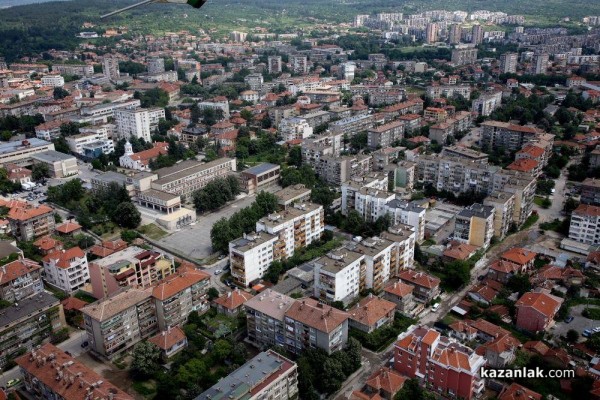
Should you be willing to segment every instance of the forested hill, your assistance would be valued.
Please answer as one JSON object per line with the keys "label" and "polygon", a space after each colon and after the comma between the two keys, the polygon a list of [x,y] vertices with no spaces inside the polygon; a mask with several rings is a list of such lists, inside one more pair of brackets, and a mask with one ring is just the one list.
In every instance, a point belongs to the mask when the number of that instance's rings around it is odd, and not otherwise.
{"label": "forested hill", "polygon": [[[99,24],[97,30],[101,33],[103,28],[110,26],[125,26],[134,31],[156,32],[181,29],[214,28],[224,32],[246,26],[264,25],[274,32],[284,32],[293,27],[308,27],[317,20],[332,22],[350,22],[356,14],[367,14],[385,11],[415,13],[430,9],[465,10],[470,11],[480,9],[499,10],[512,14],[523,14],[542,22],[554,24],[562,17],[580,18],[585,15],[600,15],[600,1],[582,0],[497,0],[493,2],[477,0],[430,0],[426,2],[416,0],[209,0],[206,6],[198,11],[186,6],[154,5],[141,8],[110,19],[102,24],[99,15],[133,3],[136,0],[72,0],[59,3],[47,2],[0,9],[0,56],[6,57],[9,61],[21,56],[53,49],[73,49],[81,40],[75,37],[82,29],[82,23],[87,21]],[[0,5],[17,2],[46,0],[0,0]]]}
{"label": "forested hill", "polygon": [[52,1],[57,1],[55,0],[0,0],[0,8],[4,8],[16,6],[29,4],[36,3],[40,3]]}

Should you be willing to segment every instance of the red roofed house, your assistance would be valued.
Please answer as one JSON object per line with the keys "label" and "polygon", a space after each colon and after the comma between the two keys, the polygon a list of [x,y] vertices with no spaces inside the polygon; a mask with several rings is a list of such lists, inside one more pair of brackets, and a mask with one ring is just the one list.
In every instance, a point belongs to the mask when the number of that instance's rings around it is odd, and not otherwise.
{"label": "red roofed house", "polygon": [[51,398],[71,400],[80,399],[99,399],[132,400],[134,398],[112,384],[105,378],[67,354],[52,344],[48,343],[19,357],[15,360],[23,376],[25,390],[34,398],[44,399]]}
{"label": "red roofed house", "polygon": [[43,276],[45,281],[54,286],[68,293],[76,291],[83,286],[90,278],[87,258],[85,252],[78,247],[75,247],[67,250],[58,250],[48,254],[43,259],[44,272]]}
{"label": "red roofed house", "polygon": [[416,300],[424,303],[428,303],[440,294],[440,279],[422,272],[411,270],[404,270],[398,275],[401,282],[414,286],[413,294]]}
{"label": "red roofed house", "polygon": [[7,219],[9,220],[12,233],[18,240],[25,241],[30,241],[42,236],[50,234],[54,231],[55,226],[54,211],[53,209],[45,205],[34,206],[26,202],[15,200],[7,201],[0,198],[0,205],[10,209]]}
{"label": "red roofed house", "polygon": [[522,248],[515,247],[507,251],[501,255],[501,260],[507,261],[516,264],[520,267],[519,273],[524,273],[533,268],[535,259],[538,253]]}
{"label": "red roofed house", "polygon": [[541,292],[527,292],[516,303],[516,327],[534,332],[544,331],[554,324],[554,315],[557,313],[564,300],[552,295]]}
{"label": "red roofed house", "polygon": [[488,273],[489,278],[502,283],[507,283],[511,277],[521,272],[522,267],[519,265],[508,261],[502,260],[497,260],[491,264]]}
{"label": "red roofed house", "polygon": [[56,230],[60,236],[72,236],[77,234],[81,232],[82,230],[82,226],[77,223],[73,221],[68,221],[56,227]]}
{"label": "red roofed house", "polygon": [[28,169],[18,165],[11,163],[9,163],[4,166],[7,171],[8,175],[8,180],[14,183],[18,183],[23,184],[31,182],[32,172]]}
{"label": "red roofed house", "polygon": [[383,299],[390,301],[396,304],[396,309],[400,312],[404,314],[409,314],[414,308],[414,304],[413,293],[414,287],[410,285],[400,282],[395,282],[386,286],[383,291]]}
{"label": "red roofed house", "polygon": [[23,258],[9,263],[0,267],[0,298],[6,301],[15,302],[32,295],[43,291],[43,283],[41,278],[42,270],[41,266],[36,262],[27,258]]}
{"label": "red roofed house", "polygon": [[513,383],[503,388],[498,397],[498,400],[542,400],[542,395],[516,383]]}
{"label": "red roofed house", "polygon": [[55,239],[50,236],[44,236],[33,243],[34,246],[39,250],[42,255],[46,255],[51,252],[57,250],[62,250],[63,246],[63,243]]}
{"label": "red roofed house", "polygon": [[155,159],[160,155],[164,155],[168,153],[168,142],[155,142],[153,148],[136,153],[134,153],[131,145],[128,141],[125,145],[125,154],[119,158],[119,165],[124,168],[135,170],[146,171],[150,170],[149,166],[150,162]]}
{"label": "red roofed house", "polygon": [[156,335],[148,339],[149,342],[154,344],[161,350],[161,354],[163,361],[167,362],[167,360],[187,347],[188,343],[185,333],[180,327],[176,326],[160,332]]}
{"label": "red roofed house", "polygon": [[528,144],[520,150],[515,154],[515,160],[528,159],[537,161],[541,168],[545,167],[548,161],[546,155],[544,148],[536,146],[537,145]]}
{"label": "red roofed house", "polygon": [[435,330],[424,327],[418,327],[412,331],[402,334],[399,340],[395,345],[394,358],[394,369],[410,378],[417,378],[425,385],[429,386],[431,390],[445,397],[454,397],[469,400],[480,396],[484,389],[484,381],[479,374],[480,368],[485,365],[486,361],[482,356],[476,354],[472,349],[460,344],[454,339],[443,336]]}
{"label": "red roofed house", "polygon": [[234,316],[238,314],[243,310],[244,303],[253,297],[253,295],[244,291],[237,289],[233,290],[221,296],[213,301],[215,305],[218,312],[224,314],[228,316]]}
{"label": "red roofed house", "polygon": [[507,169],[527,173],[537,177],[541,172],[541,165],[535,160],[526,158],[522,158],[516,160],[510,164],[506,167]]}
{"label": "red roofed house", "polygon": [[370,333],[379,328],[393,323],[395,314],[396,304],[370,294],[353,307],[348,310],[349,315],[349,327],[354,328],[366,333]]}
{"label": "red roofed house", "polygon": [[362,390],[354,392],[355,397],[359,399],[373,399],[377,394],[381,399],[392,400],[402,388],[407,378],[401,375],[392,369],[386,367],[382,367],[371,375],[367,380]]}

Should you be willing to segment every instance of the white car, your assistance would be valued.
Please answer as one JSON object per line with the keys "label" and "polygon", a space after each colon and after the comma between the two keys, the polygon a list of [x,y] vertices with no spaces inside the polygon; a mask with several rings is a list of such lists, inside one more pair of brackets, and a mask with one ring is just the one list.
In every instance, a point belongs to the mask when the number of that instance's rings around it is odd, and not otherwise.
{"label": "white car", "polygon": [[213,272],[215,273],[213,274],[218,275],[222,273],[222,270],[220,269],[218,269]]}
{"label": "white car", "polygon": [[435,303],[431,308],[432,311],[435,312],[439,309],[440,303]]}

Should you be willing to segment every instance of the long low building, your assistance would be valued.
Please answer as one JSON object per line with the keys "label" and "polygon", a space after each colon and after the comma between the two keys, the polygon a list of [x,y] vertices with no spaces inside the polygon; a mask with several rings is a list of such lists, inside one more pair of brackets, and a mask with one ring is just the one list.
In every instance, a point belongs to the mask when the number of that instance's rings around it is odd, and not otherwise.
{"label": "long low building", "polygon": [[32,138],[20,141],[8,142],[0,144],[0,164],[13,163],[20,165],[30,165],[32,156],[39,153],[55,150],[54,144],[37,138]]}
{"label": "long low building", "polygon": [[78,174],[79,170],[76,157],[52,150],[35,154],[31,157],[34,164],[39,163],[48,165],[50,176],[54,178],[62,178]]}
{"label": "long low building", "polygon": [[206,163],[200,163],[195,160],[184,161],[171,167],[163,168],[155,171],[159,178],[151,183],[152,189],[154,189],[181,196],[182,200],[188,200],[194,191],[201,189],[211,181],[219,177],[223,177],[236,170],[236,158],[220,158]]}

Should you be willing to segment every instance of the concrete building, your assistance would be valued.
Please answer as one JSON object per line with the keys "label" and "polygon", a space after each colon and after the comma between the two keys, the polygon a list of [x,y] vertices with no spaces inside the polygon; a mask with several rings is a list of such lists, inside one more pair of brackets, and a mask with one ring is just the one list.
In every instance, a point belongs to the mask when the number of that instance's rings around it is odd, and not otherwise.
{"label": "concrete building", "polygon": [[349,327],[353,328],[368,334],[378,329],[392,324],[395,316],[396,304],[387,300],[369,294],[353,307],[348,310],[349,316]]}
{"label": "concrete building", "polygon": [[20,258],[1,267],[2,274],[0,277],[0,299],[13,303],[34,295],[43,291],[42,272],[42,267],[35,261],[25,258]]}
{"label": "concrete building", "polygon": [[31,204],[21,201],[13,200],[9,201],[0,198],[0,205],[10,209],[7,218],[9,222],[11,234],[20,241],[29,241],[34,240],[40,237],[48,235],[54,232],[55,225],[54,210],[46,205],[40,205],[36,207]]}
{"label": "concrete building", "polygon": [[302,139],[305,139],[313,135],[313,129],[306,120],[300,117],[292,117],[283,119],[279,125],[278,130],[284,141],[290,141]]}
{"label": "concrete building", "polygon": [[398,276],[399,273],[404,270],[413,268],[415,247],[417,240],[415,229],[412,226],[399,223],[392,226],[386,231],[382,232],[380,237],[393,243],[390,255],[390,262],[389,271],[390,278]]}
{"label": "concrete building", "polygon": [[395,346],[394,355],[394,369],[410,378],[416,378],[429,387],[439,395],[463,398],[468,400],[480,397],[485,387],[484,379],[480,375],[480,370],[486,363],[485,358],[479,355],[473,350],[460,344],[454,340],[443,336],[437,331],[424,327],[419,327],[409,332],[403,333]]}
{"label": "concrete building", "polygon": [[469,100],[472,90],[469,85],[437,85],[435,86],[428,86],[426,90],[427,96],[433,99],[443,97],[449,98],[459,96],[465,97],[464,98]]}
{"label": "concrete building", "polygon": [[485,249],[489,247],[491,239],[494,234],[494,217],[495,209],[490,206],[485,206],[481,204],[474,203],[456,215],[455,222],[455,227],[453,237],[455,240]]}
{"label": "concrete building", "polygon": [[538,53],[533,56],[533,72],[536,74],[545,74],[548,68],[549,60],[549,54],[547,53]]}
{"label": "concrete building", "polygon": [[279,237],[265,232],[259,233],[250,233],[229,243],[229,255],[232,277],[237,284],[246,287],[257,281],[267,272],[268,268],[275,259],[274,256],[275,246]]}
{"label": "concrete building", "polygon": [[274,193],[278,199],[278,205],[281,210],[285,210],[291,207],[295,204],[300,204],[309,201],[311,194],[311,189],[307,188],[302,184],[296,184],[298,185],[289,186],[279,191]]}
{"label": "concrete building", "polygon": [[303,75],[308,72],[308,57],[304,55],[296,55],[290,55],[289,58],[290,68],[293,73]]}
{"label": "concrete building", "polygon": [[152,289],[146,289],[130,288],[107,299],[88,305],[81,310],[84,317],[84,325],[86,330],[90,348],[93,352],[103,357],[112,359],[132,347],[141,340],[148,338],[157,333],[158,329],[156,310],[152,296]]}
{"label": "concrete building", "polygon": [[571,218],[569,232],[569,238],[578,242],[590,245],[595,245],[600,244],[600,207],[595,205],[581,204],[577,209],[573,211]]}
{"label": "concrete building", "polygon": [[31,349],[29,353],[20,356],[16,361],[23,376],[24,386],[29,398],[41,400],[50,399],[82,399],[86,398],[103,399],[133,400],[132,396],[119,389],[105,378],[52,344],[45,344],[39,348]]}
{"label": "concrete building", "polygon": [[159,330],[164,331],[176,326],[183,326],[187,320],[190,313],[195,312],[202,314],[206,312],[210,307],[207,292],[210,286],[210,275],[193,267],[183,266],[178,269],[175,273],[170,275],[153,288],[152,295],[154,302]]}
{"label": "concrete building", "polygon": [[269,348],[275,346],[280,346],[285,347],[285,314],[293,304],[295,300],[288,296],[274,291],[270,289],[266,289],[245,303],[247,323],[248,339],[254,346],[263,349]]}
{"label": "concrete building", "polygon": [[483,204],[494,208],[494,235],[497,239],[501,240],[505,238],[513,222],[513,218],[515,203],[515,196],[511,193],[497,191],[499,192],[493,192],[484,199]]}
{"label": "concrete building", "polygon": [[589,205],[600,206],[600,180],[592,178],[586,178],[581,184],[581,195],[580,199],[581,203]]}
{"label": "concrete building", "polygon": [[159,120],[165,118],[165,112],[163,108],[140,109],[128,109],[116,110],[114,114],[118,137],[128,139],[132,137],[138,138],[142,138],[147,142],[152,142],[151,136],[156,128],[157,129]]}
{"label": "concrete building", "polygon": [[280,166],[275,164],[267,163],[263,163],[240,172],[239,178],[242,184],[241,187],[242,191],[250,194],[257,193],[264,190],[267,188],[277,184],[280,178]]}
{"label": "concrete building", "polygon": [[35,128],[36,138],[46,141],[51,141],[58,138],[61,134],[61,126],[67,122],[61,119],[49,121],[36,126]]}
{"label": "concrete building", "polygon": [[89,268],[86,253],[77,246],[67,250],[57,250],[46,255],[43,259],[43,265],[44,269],[43,276],[44,280],[51,285],[69,294],[75,292],[84,286],[90,280]]}
{"label": "concrete building", "polygon": [[517,125],[496,121],[485,121],[480,125],[483,127],[481,141],[483,147],[494,148],[503,148],[507,151],[517,151],[524,147],[525,144],[537,138],[537,136],[542,133],[537,128]]}
{"label": "concrete building", "polygon": [[193,400],[208,400],[222,398],[234,400],[252,400],[276,398],[281,400],[285,400],[298,398],[298,375],[296,363],[271,350],[259,354],[221,380],[215,385],[198,396]]}
{"label": "concrete building", "polygon": [[42,85],[54,88],[59,87],[63,87],[65,83],[65,82],[64,78],[60,75],[54,75],[50,74],[52,75],[46,75],[41,78],[42,84]]}
{"label": "concrete building", "polygon": [[556,296],[541,292],[529,292],[524,294],[515,304],[516,308],[516,327],[535,333],[548,330],[554,325],[554,317],[563,303],[564,299]]}
{"label": "concrete building", "polygon": [[[353,250],[363,255],[366,267],[365,271],[364,288],[371,289],[376,293],[380,293],[389,280],[392,276],[392,253],[396,252],[398,243],[388,239],[379,237],[372,237],[361,241]],[[397,271],[397,265],[394,265],[394,269]]]}
{"label": "concrete building", "polygon": [[219,177],[224,177],[236,170],[236,159],[228,158],[221,158],[205,163],[199,163],[195,160],[190,160],[184,161],[173,166],[160,169],[155,172],[158,178],[151,183],[151,188],[157,190],[181,196],[182,201],[187,201],[194,191],[201,189],[209,182]]}
{"label": "concrete building", "polygon": [[350,117],[344,118],[340,120],[332,122],[329,126],[332,133],[335,134],[347,135],[350,138],[360,132],[368,130],[374,126],[374,120],[372,115],[358,115]]}
{"label": "concrete building", "polygon": [[[98,127],[93,127],[81,128],[79,134],[66,137],[65,140],[66,140],[70,150],[78,155],[90,158],[96,158],[101,154],[105,154],[108,155],[114,151],[114,143],[108,136],[108,128],[105,126],[100,126]],[[97,155],[92,150],[99,147],[101,153]]]}
{"label": "concrete building", "polygon": [[268,60],[268,73],[271,74],[278,74],[282,72],[282,57],[280,56],[269,56],[267,60]]}
{"label": "concrete building", "polygon": [[473,100],[471,109],[473,113],[476,113],[480,116],[489,116],[494,111],[501,106],[502,98],[502,93],[503,92],[499,91],[494,93],[488,93],[480,95],[477,99]]}
{"label": "concrete building", "polygon": [[108,80],[113,81],[118,81],[120,77],[119,63],[119,59],[115,57],[109,56],[105,56],[102,61],[102,70],[104,75]]}
{"label": "concrete building", "polygon": [[339,301],[345,304],[349,304],[359,295],[360,291],[366,288],[366,265],[365,256],[357,252],[346,249],[340,249],[331,252],[313,262],[314,274],[314,296],[322,301],[330,304]]}
{"label": "concrete building", "polygon": [[155,284],[175,272],[174,263],[162,254],[151,250],[146,250],[136,246],[131,246],[89,263],[90,281],[92,288],[92,294],[98,299],[111,297],[123,289],[133,287],[146,288]]}
{"label": "concrete building", "polygon": [[368,129],[368,140],[367,144],[370,149],[382,148],[392,146],[394,142],[399,141],[404,137],[404,121],[393,121],[383,125]]}
{"label": "concrete building", "polygon": [[56,178],[63,178],[79,174],[79,168],[77,163],[77,159],[73,156],[58,152],[53,150],[39,153],[32,155],[31,159],[33,164],[40,163],[47,165],[51,177]]}
{"label": "concrete building", "polygon": [[53,150],[55,150],[54,143],[36,138],[31,138],[22,141],[4,142],[0,144],[0,164],[13,163],[26,166],[31,164],[31,157],[36,154]]}
{"label": "concrete building", "polygon": [[21,299],[16,303],[5,308],[0,316],[0,366],[5,367],[8,361],[22,354],[23,349],[28,350],[48,340],[49,335],[67,327],[62,305],[56,297],[42,290],[38,293]]}
{"label": "concrete building", "polygon": [[295,301],[285,314],[285,336],[286,344],[285,349],[291,353],[296,354],[300,354],[305,348],[319,348],[329,354],[344,348],[347,342],[348,336],[348,313],[323,304],[310,298]]}
{"label": "concrete building", "polygon": [[438,38],[438,24],[434,23],[429,23],[426,25],[425,38],[425,43],[431,44],[437,42]]}
{"label": "concrete building", "polygon": [[471,43],[475,45],[478,45],[482,43],[484,38],[484,31],[483,26],[477,24],[472,27],[471,36]]}
{"label": "concrete building", "polygon": [[456,46],[452,51],[451,56],[451,61],[455,66],[459,66],[471,64],[475,63],[477,59],[478,49],[474,47],[467,45]]}
{"label": "concrete building", "polygon": [[500,56],[500,69],[501,73],[516,73],[518,62],[518,53],[508,52],[504,53]]}
{"label": "concrete building", "polygon": [[153,74],[160,74],[165,72],[165,65],[164,58],[156,57],[152,57],[147,60],[147,68],[148,74],[152,75]]}
{"label": "concrete building", "polygon": [[93,65],[89,64],[52,64],[52,72],[56,72],[62,75],[76,75],[82,77],[88,77],[94,75],[94,70]]}

